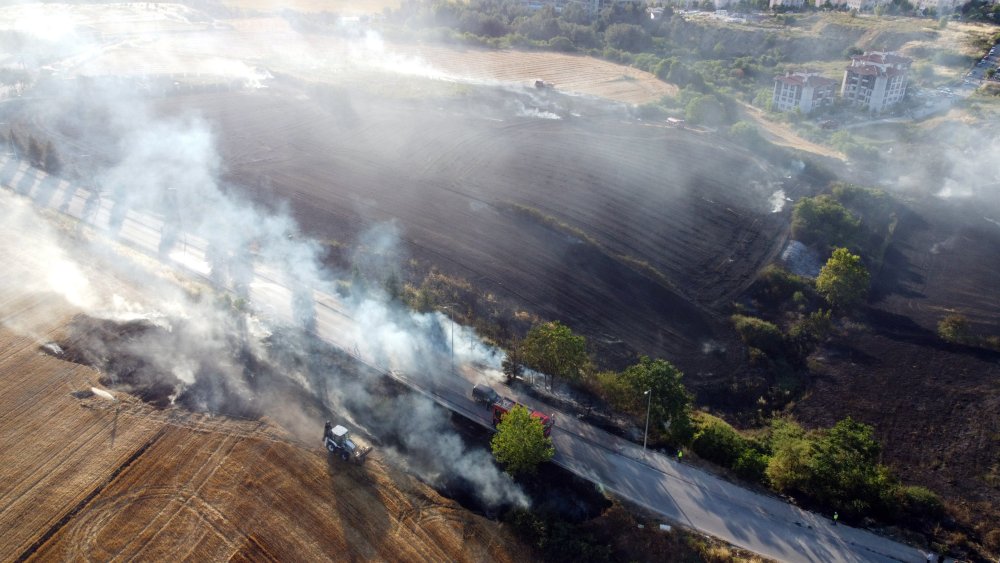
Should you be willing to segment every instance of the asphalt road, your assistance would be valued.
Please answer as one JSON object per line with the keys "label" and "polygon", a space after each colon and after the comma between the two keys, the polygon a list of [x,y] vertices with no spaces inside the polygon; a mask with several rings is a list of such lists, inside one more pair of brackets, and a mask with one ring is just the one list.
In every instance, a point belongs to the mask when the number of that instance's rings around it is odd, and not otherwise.
{"label": "asphalt road", "polygon": [[[777,497],[756,493],[655,452],[644,452],[642,448],[538,402],[518,396],[511,389],[492,383],[498,391],[545,412],[555,412],[556,423],[552,436],[557,452],[554,462],[626,499],[643,506],[676,523],[779,561],[851,562],[888,561],[925,562],[926,556],[920,550],[846,525],[834,526],[829,519],[787,504]],[[6,157],[0,157],[0,185],[101,229],[107,229],[113,215],[114,203]],[[472,382],[484,379],[474,366],[458,364],[454,372],[435,373],[433,377],[389,371],[391,375],[442,405],[486,426],[490,425],[489,411],[471,400]],[[374,366],[379,363],[358,349],[360,329],[336,297],[314,291],[316,335]],[[292,292],[275,281],[283,278],[264,267],[256,267],[251,289],[252,306],[278,320],[291,321]],[[163,222],[154,216],[126,211],[117,234],[118,240],[154,256],[158,256]],[[204,240],[182,234],[164,258],[198,276],[209,275]],[[443,366],[449,361],[436,358]]]}

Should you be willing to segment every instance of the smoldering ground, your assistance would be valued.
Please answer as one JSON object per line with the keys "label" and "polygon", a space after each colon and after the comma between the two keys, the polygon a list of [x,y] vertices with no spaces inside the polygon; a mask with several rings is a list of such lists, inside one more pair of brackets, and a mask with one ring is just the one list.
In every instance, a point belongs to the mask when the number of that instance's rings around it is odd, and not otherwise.
{"label": "smoldering ground", "polygon": [[[387,400],[376,392],[381,378],[375,372],[349,369],[350,358],[322,346],[302,329],[311,321],[309,297],[314,289],[332,294],[337,275],[322,268],[318,244],[301,236],[295,222],[280,208],[256,207],[220,180],[225,169],[215,148],[211,126],[194,114],[166,118],[155,115],[129,80],[52,80],[44,84],[46,121],[74,135],[56,140],[69,165],[80,165],[75,184],[109,202],[109,219],[92,243],[77,238],[70,253],[61,237],[47,237],[43,248],[66,255],[25,263],[25,278],[56,280],[61,287],[25,286],[28,291],[50,291],[69,300],[81,312],[70,324],[62,345],[67,358],[99,368],[105,384],[129,390],[158,406],[176,405],[205,412],[249,417],[268,416],[318,446],[323,416],[343,418],[396,446],[387,451],[430,481],[457,475],[475,485],[485,503],[527,505],[527,497],[495,466],[486,450],[469,446],[450,428],[448,418],[427,400],[403,394],[376,411],[373,404]],[[355,292],[347,305],[353,317],[365,319],[358,337],[367,350],[377,350],[382,363],[433,377],[446,348],[439,317],[415,316],[386,302],[380,295]],[[164,233],[181,232],[203,242],[209,278],[234,293],[218,293],[209,289],[169,289],[169,281],[146,272],[147,264],[133,263],[101,239],[118,235],[128,217],[138,214],[162,220]],[[92,288],[87,275],[65,274],[74,264],[87,265],[100,260],[111,262],[117,279],[153,290],[139,306],[104,288]],[[254,270],[268,270],[304,304],[268,302],[267,307],[292,310],[261,316],[252,299]],[[161,239],[161,258],[167,259],[185,244],[179,236]],[[19,202],[25,221],[43,223]],[[4,226],[16,229],[20,218],[8,213]],[[391,248],[393,234],[377,237],[379,244]],[[375,234],[361,242],[373,245]],[[483,352],[470,344],[469,353]]]}

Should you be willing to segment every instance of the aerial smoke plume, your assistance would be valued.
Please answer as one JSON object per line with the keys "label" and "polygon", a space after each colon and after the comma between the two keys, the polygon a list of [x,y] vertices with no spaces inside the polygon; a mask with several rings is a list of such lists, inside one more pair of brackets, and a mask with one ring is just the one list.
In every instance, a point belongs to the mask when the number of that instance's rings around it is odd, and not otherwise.
{"label": "aerial smoke plume", "polygon": [[[302,236],[294,220],[281,206],[266,208],[253,203],[221,180],[225,171],[210,124],[196,115],[160,116],[135,90],[143,81],[117,81],[99,77],[85,80],[50,79],[37,87],[47,99],[40,112],[57,127],[48,132],[57,150],[66,157],[66,169],[78,172],[71,189],[88,190],[88,217],[110,236],[126,237],[130,230],[157,224],[158,258],[168,263],[181,264],[230,291],[229,295],[174,287],[167,273],[147,259],[123,260],[97,238],[91,245],[77,239],[71,258],[60,239],[39,228],[32,238],[34,256],[18,255],[24,276],[9,276],[3,281],[58,295],[91,318],[112,320],[130,328],[130,339],[94,351],[97,359],[120,353],[141,364],[142,372],[162,378],[155,383],[171,387],[168,400],[209,411],[266,414],[317,440],[323,420],[311,420],[307,410],[281,400],[289,394],[268,395],[268,390],[292,385],[333,415],[363,422],[379,378],[359,379],[338,368],[335,362],[317,362],[309,331],[343,345],[354,342],[361,357],[381,367],[398,370],[432,384],[436,374],[447,372],[450,342],[444,338],[446,320],[439,315],[415,314],[391,303],[376,289],[333,304],[316,302],[318,294],[336,295],[335,280],[349,277],[324,269],[319,244]],[[388,450],[430,480],[459,477],[471,484],[486,504],[528,504],[524,493],[494,466],[486,450],[469,447],[450,427],[447,417],[427,399],[402,395],[399,408],[381,411],[389,417],[365,428],[375,433],[391,432],[397,445]],[[145,289],[142,307],[110,286],[94,289],[85,270],[95,258],[114,265],[112,276]],[[42,224],[24,202],[5,195],[3,229],[15,231]],[[391,225],[359,242],[378,249],[381,270],[392,270],[399,233]],[[461,352],[457,359],[493,366],[498,360],[460,328]],[[353,334],[345,335],[339,326],[316,326],[316,308],[334,306],[353,320]],[[99,47],[66,29],[59,35],[64,52],[87,52]],[[285,381],[265,385],[260,378],[263,372],[278,373]],[[79,42],[71,48],[64,44],[68,37]],[[55,130],[75,132],[70,139]]]}

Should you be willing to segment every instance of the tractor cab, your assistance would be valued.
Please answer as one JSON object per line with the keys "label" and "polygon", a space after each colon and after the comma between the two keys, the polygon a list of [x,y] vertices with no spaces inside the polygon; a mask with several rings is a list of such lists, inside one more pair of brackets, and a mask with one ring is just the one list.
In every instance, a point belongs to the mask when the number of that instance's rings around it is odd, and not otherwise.
{"label": "tractor cab", "polygon": [[360,463],[364,461],[365,456],[371,451],[371,447],[361,445],[351,438],[349,431],[346,427],[339,425],[333,426],[329,421],[325,423],[324,436],[324,444],[327,450],[332,453],[338,453],[343,460],[353,459]]}

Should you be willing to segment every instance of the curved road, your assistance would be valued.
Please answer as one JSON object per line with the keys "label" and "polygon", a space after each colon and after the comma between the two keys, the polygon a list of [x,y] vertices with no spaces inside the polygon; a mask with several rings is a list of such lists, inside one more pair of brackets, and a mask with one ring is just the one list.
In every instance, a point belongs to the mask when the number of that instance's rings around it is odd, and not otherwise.
{"label": "curved road", "polygon": [[[852,562],[891,561],[923,562],[927,557],[920,550],[862,530],[843,525],[835,526],[826,518],[790,505],[777,498],[754,492],[654,452],[643,452],[642,448],[565,414],[500,386],[500,392],[546,412],[555,412],[556,424],[552,435],[557,452],[554,462],[570,471],[683,526],[708,534],[778,561]],[[108,228],[113,203],[32,168],[19,161],[0,156],[0,185],[34,200],[38,205],[56,208],[70,216],[100,228]],[[470,398],[471,382],[484,379],[473,366],[459,365],[453,374],[445,370],[431,378],[391,371],[387,373],[444,406],[489,428],[489,412]],[[361,329],[334,296],[313,291],[315,307],[315,329],[317,336],[370,364],[377,363],[357,350]],[[283,278],[258,264],[251,287],[251,299],[255,307],[283,321],[291,320],[292,292],[275,281]],[[118,240],[157,257],[163,220],[128,210],[117,234]],[[181,233],[166,258],[195,275],[208,276],[205,241]]]}

